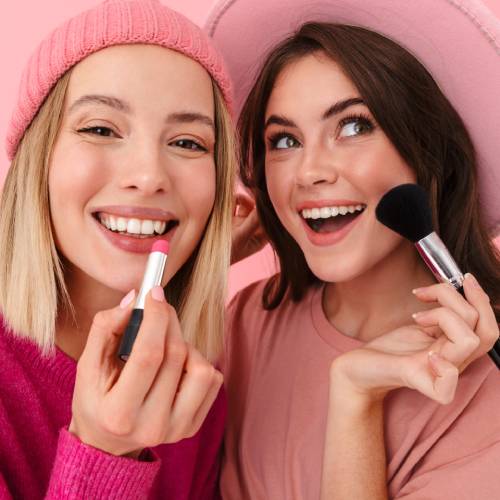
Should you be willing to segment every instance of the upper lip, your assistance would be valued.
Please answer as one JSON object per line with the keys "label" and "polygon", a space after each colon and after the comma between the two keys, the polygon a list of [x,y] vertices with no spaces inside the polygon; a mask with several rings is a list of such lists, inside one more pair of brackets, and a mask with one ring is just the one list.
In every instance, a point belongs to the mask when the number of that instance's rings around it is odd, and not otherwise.
{"label": "upper lip", "polygon": [[171,212],[156,208],[150,207],[129,206],[114,205],[110,206],[103,206],[92,209],[92,213],[95,214],[102,212],[107,214],[129,218],[148,219],[163,221],[177,220],[178,218]]}
{"label": "upper lip", "polygon": [[354,206],[361,205],[366,206],[366,204],[362,202],[350,200],[343,199],[331,200],[326,200],[311,200],[302,202],[298,204],[297,209],[299,212],[305,209],[320,208],[326,207],[343,206]]}

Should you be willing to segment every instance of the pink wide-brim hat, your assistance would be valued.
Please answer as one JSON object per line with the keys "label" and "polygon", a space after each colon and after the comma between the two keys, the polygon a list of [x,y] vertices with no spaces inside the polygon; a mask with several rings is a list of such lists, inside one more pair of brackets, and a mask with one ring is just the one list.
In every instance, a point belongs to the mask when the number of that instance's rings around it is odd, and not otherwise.
{"label": "pink wide-brim hat", "polygon": [[328,0],[324,1],[290,0],[221,0],[213,7],[205,27],[223,54],[235,87],[235,106],[238,113],[270,48],[298,29],[304,22],[311,21],[339,23],[364,27],[380,33],[397,42],[424,64],[465,122],[476,148],[479,164],[479,183],[481,204],[491,235],[500,234],[500,21],[480,0]]}

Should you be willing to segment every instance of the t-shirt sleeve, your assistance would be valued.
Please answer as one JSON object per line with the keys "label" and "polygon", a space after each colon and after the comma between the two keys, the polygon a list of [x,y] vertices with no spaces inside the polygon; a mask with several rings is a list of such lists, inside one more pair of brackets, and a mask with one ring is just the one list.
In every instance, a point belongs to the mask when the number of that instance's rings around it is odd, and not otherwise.
{"label": "t-shirt sleeve", "polygon": [[160,466],[160,461],[152,451],[147,450],[139,460],[111,455],[83,443],[66,429],[61,429],[59,437],[57,450],[46,498],[52,500],[64,498],[69,499],[128,499],[147,498],[149,492]]}
{"label": "t-shirt sleeve", "polygon": [[445,499],[462,500],[483,500],[500,498],[500,474],[498,470],[500,462],[500,442],[497,441],[485,448],[473,454],[466,456],[435,469],[416,475],[409,480],[394,498],[398,500],[441,500]]}

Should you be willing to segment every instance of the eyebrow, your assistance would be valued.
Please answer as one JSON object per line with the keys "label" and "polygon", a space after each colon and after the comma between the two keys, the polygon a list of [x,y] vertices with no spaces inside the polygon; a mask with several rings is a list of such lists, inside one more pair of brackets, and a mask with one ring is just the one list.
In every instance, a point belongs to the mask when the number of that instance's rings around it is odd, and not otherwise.
{"label": "eyebrow", "polygon": [[93,94],[89,95],[85,95],[77,99],[71,106],[68,113],[72,113],[76,109],[86,104],[99,104],[107,106],[118,110],[127,113],[131,113],[131,108],[128,104],[121,100],[117,98],[111,96]]}
{"label": "eyebrow", "polygon": [[[86,104],[98,104],[110,107],[126,113],[131,113],[132,110],[129,104],[115,97],[103,95],[92,94],[90,95],[85,95],[76,100],[71,106],[69,110],[69,113]],[[215,130],[215,125],[213,120],[206,115],[196,112],[183,111],[169,114],[166,119],[166,123],[191,123],[198,122],[206,125]]]}
{"label": "eyebrow", "polygon": [[193,123],[197,122],[205,125],[215,130],[215,125],[213,120],[208,116],[201,113],[195,112],[191,112],[187,111],[185,112],[177,112],[169,114],[166,119],[166,123]]}
{"label": "eyebrow", "polygon": [[[326,120],[344,111],[348,108],[355,105],[361,104],[365,104],[362,98],[356,97],[358,98],[351,98],[345,99],[334,104],[327,109],[323,114],[321,118],[322,120]],[[279,125],[287,127],[293,127],[297,128],[297,125],[291,120],[283,116],[279,115],[272,115],[265,121],[264,131],[268,127],[273,124]]]}

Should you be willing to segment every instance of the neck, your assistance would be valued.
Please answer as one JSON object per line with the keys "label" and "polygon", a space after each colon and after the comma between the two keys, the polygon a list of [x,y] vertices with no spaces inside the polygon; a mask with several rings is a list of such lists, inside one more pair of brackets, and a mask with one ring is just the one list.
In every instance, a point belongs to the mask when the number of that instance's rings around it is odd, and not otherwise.
{"label": "neck", "polygon": [[76,360],[80,358],[86,343],[88,334],[94,317],[97,312],[115,307],[120,301],[123,295],[120,291],[110,289],[85,274],[69,270],[66,274],[66,281],[70,298],[75,314],[68,310],[61,310],[58,316],[56,328],[56,345],[69,356]]}
{"label": "neck", "polygon": [[412,244],[405,241],[389,255],[375,266],[363,274],[345,282],[327,284],[323,299],[323,308],[328,319],[338,330],[346,335],[365,341],[369,341],[389,331],[407,324],[414,324],[411,314],[429,307],[418,300],[411,292],[415,288],[435,284],[435,279],[422,261]]}

